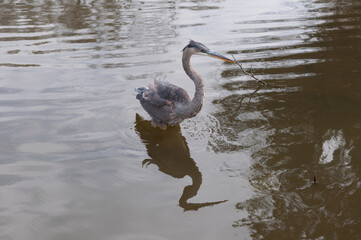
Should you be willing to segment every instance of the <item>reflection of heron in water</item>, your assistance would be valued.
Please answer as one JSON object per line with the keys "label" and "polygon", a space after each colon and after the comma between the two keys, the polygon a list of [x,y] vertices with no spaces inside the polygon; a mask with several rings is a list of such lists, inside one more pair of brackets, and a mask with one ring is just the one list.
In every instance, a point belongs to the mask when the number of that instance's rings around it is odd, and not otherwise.
{"label": "reflection of heron in water", "polygon": [[144,120],[137,114],[136,119],[135,130],[145,144],[148,154],[151,159],[145,159],[141,164],[146,165],[153,164],[157,165],[160,171],[169,175],[175,178],[182,178],[188,175],[192,180],[192,184],[184,188],[183,193],[179,201],[179,205],[185,210],[196,210],[202,207],[209,206],[225,202],[227,200],[214,202],[196,203],[188,203],[187,200],[197,195],[197,193],[202,183],[202,175],[193,159],[191,158],[188,146],[184,137],[181,133],[179,125],[170,127],[165,131],[160,131],[159,129],[152,127],[151,122]]}
{"label": "reflection of heron in water", "polygon": [[152,126],[158,126],[165,131],[167,125],[176,125],[183,121],[184,119],[194,117],[202,109],[204,94],[204,84],[202,78],[193,69],[190,64],[190,59],[193,54],[204,54],[208,56],[215,57],[233,63],[235,62],[217,53],[212,51],[202,44],[191,40],[189,44],[183,49],[183,54],[182,59],[183,67],[187,75],[194,81],[195,87],[195,91],[194,98],[191,100],[187,92],[183,89],[170,83],[156,80],[154,82],[154,86],[149,86],[149,88],[143,87],[135,89],[138,93],[136,98],[139,99],[142,106],[152,118]]}

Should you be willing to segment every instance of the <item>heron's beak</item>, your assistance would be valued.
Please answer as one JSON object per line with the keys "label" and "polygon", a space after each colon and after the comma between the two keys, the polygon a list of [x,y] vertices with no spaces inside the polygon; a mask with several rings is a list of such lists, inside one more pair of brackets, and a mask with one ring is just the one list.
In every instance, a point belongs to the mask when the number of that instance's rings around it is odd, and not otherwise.
{"label": "heron's beak", "polygon": [[231,63],[235,63],[234,61],[216,52],[209,50],[207,52],[208,56],[220,59]]}

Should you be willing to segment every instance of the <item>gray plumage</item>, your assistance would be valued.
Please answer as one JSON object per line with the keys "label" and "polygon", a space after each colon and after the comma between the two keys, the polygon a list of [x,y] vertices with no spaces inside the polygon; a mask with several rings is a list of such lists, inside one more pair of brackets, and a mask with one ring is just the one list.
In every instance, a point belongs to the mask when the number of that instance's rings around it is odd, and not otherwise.
{"label": "gray plumage", "polygon": [[193,117],[197,115],[203,106],[204,92],[204,84],[202,78],[193,69],[190,64],[190,59],[193,54],[206,54],[209,56],[215,57],[232,63],[235,62],[217,53],[210,50],[202,44],[191,40],[189,44],[183,49],[183,54],[182,59],[183,67],[186,73],[193,81],[195,85],[195,93],[193,99],[191,99],[185,90],[177,86],[164,81],[156,80],[155,79],[153,87],[151,84],[148,88],[144,87],[135,89],[138,93],[136,98],[139,99],[142,106],[152,118],[152,122],[153,126],[157,126],[164,130],[166,129],[167,125],[175,125],[180,123],[185,119]]}

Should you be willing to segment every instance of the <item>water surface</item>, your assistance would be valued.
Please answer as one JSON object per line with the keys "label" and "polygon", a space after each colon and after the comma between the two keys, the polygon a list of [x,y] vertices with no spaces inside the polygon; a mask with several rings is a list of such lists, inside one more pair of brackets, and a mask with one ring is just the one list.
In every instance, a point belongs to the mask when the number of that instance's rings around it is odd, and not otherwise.
{"label": "water surface", "polygon": [[[241,2],[231,0],[219,1],[155,1],[5,1],[0,4],[0,211],[0,239],[357,239],[361,238],[361,164],[361,82],[361,1],[303,1],[281,0]],[[199,115],[163,132],[150,126],[149,117],[135,98],[133,88],[151,83],[156,77],[184,87],[193,96],[194,87],[181,68],[181,51],[190,39],[201,42],[211,49],[230,57],[234,55],[245,69],[267,83],[264,87],[241,72],[237,65],[199,56],[192,57],[193,68],[205,79],[206,89],[205,105]]]}

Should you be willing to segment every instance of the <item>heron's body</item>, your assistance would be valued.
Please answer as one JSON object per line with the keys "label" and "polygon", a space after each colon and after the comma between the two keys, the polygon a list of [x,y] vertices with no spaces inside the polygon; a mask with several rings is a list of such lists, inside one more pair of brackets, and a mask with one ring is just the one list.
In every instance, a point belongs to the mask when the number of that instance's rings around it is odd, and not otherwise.
{"label": "heron's body", "polygon": [[200,53],[204,53],[221,59],[226,61],[233,62],[233,61],[217,53],[211,51],[201,43],[191,41],[183,50],[183,54],[182,59],[183,67],[188,76],[194,81],[195,87],[195,94],[192,100],[185,90],[175,85],[155,79],[153,87],[151,84],[148,89],[144,87],[136,89],[137,93],[137,99],[139,99],[142,106],[152,118],[152,122],[153,126],[158,126],[165,131],[167,125],[175,125],[180,123],[185,119],[193,117],[197,115],[203,106],[204,92],[204,84],[202,78],[193,69],[190,64],[190,59],[193,54]]}

